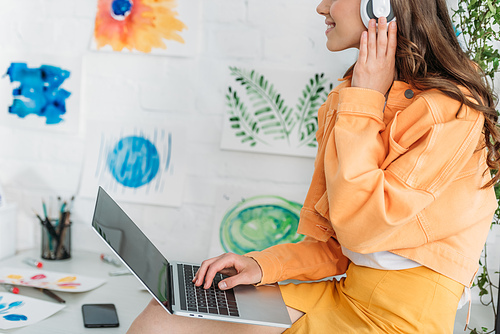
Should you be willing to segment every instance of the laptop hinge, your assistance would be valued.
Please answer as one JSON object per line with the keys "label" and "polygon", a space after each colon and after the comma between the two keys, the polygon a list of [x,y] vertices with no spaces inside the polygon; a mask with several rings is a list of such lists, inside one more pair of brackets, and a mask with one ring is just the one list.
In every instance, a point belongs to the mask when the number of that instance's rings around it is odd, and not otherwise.
{"label": "laptop hinge", "polygon": [[173,284],[173,271],[172,266],[173,265],[169,264],[169,282],[171,289],[169,289],[170,293],[168,294],[170,295],[169,297],[171,304],[171,305],[175,305],[175,300],[173,290],[174,285]]}

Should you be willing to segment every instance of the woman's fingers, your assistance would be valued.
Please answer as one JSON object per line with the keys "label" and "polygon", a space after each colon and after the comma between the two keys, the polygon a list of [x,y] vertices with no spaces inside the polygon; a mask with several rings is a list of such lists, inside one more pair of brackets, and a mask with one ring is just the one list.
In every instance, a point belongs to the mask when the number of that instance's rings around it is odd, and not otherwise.
{"label": "woman's fingers", "polygon": [[262,272],[260,266],[257,261],[252,258],[244,256],[232,254],[231,256],[236,257],[234,263],[234,268],[237,274],[229,277],[223,280],[219,284],[219,288],[224,289],[229,289],[242,284],[255,284],[261,282],[262,276]]}
{"label": "woman's fingers", "polygon": [[210,287],[215,276],[219,272],[230,276],[219,283],[219,287],[222,289],[228,289],[240,284],[254,284],[260,282],[262,275],[260,267],[254,259],[240,255],[230,253],[226,253],[218,257],[206,260],[202,263],[193,280],[196,286],[203,286],[206,290]]}
{"label": "woman's fingers", "polygon": [[378,19],[378,29],[375,19],[370,20],[368,30],[363,32],[361,36],[358,60],[356,63],[351,83],[353,87],[357,87],[373,89],[385,94],[391,85],[394,79],[395,68],[394,68],[397,43],[397,29],[394,21],[388,25],[386,17],[382,17]]}
{"label": "woman's fingers", "polygon": [[366,63],[368,55],[367,45],[368,35],[367,31],[363,31],[361,35],[359,53],[357,62],[362,64]]}
{"label": "woman's fingers", "polygon": [[388,39],[387,32],[387,19],[384,17],[382,17],[378,19],[378,23],[377,44],[377,58],[384,57],[388,56],[387,55],[387,37]]}
{"label": "woman's fingers", "polygon": [[397,26],[395,21],[389,24],[388,33],[388,41],[387,52],[387,56],[392,58],[393,60],[395,57],[397,46]]}
{"label": "woman's fingers", "polygon": [[387,22],[385,17],[379,19],[378,29],[377,24],[375,19],[371,19],[369,22],[369,27],[367,33],[366,31],[362,33],[360,41],[360,48],[358,57],[358,61],[362,64],[375,61],[376,60],[387,55]]}
{"label": "woman's fingers", "polygon": [[235,268],[238,266],[235,262],[237,259],[235,254],[227,253],[222,256],[216,261],[211,264],[206,271],[205,282],[203,287],[207,290],[211,286],[216,274],[222,270],[228,268]]}
{"label": "woman's fingers", "polygon": [[378,26],[375,19],[370,20],[369,25],[368,31],[367,50],[367,57],[373,60],[378,59],[382,60],[388,56],[388,28],[389,26],[385,17],[378,18]]}
{"label": "woman's fingers", "polygon": [[214,258],[208,259],[202,262],[202,263],[200,267],[196,273],[194,277],[193,282],[197,286],[199,286],[203,284],[206,275],[208,270],[212,263],[216,262],[222,255],[221,256]]}
{"label": "woman's fingers", "polygon": [[367,47],[368,51],[367,60],[369,61],[371,57],[376,57],[377,53],[377,33],[376,28],[377,30],[375,19],[371,19],[369,22]]}

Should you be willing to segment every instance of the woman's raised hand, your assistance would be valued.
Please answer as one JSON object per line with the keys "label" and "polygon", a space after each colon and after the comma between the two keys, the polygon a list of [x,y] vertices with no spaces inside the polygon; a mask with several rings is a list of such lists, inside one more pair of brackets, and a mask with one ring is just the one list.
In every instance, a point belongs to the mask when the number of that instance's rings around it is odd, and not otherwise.
{"label": "woman's raised hand", "polygon": [[252,258],[231,253],[226,253],[216,257],[203,261],[193,280],[196,286],[203,286],[206,290],[210,287],[215,276],[219,272],[230,277],[223,280],[219,283],[219,289],[224,290],[229,289],[242,284],[255,284],[260,282],[262,278],[262,272],[258,263]]}
{"label": "woman's raised hand", "polygon": [[361,36],[359,54],[358,59],[354,68],[352,80],[352,86],[356,87],[373,89],[385,94],[391,86],[394,79],[395,71],[395,58],[397,43],[397,31],[396,22],[392,22],[388,25],[385,17],[378,18],[378,33],[375,19],[370,20],[368,31],[364,31]]}

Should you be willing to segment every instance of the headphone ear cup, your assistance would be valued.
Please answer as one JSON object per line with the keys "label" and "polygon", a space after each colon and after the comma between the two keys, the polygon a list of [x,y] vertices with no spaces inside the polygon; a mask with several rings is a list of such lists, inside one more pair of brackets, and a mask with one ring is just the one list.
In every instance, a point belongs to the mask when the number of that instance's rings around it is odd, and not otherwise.
{"label": "headphone ear cup", "polygon": [[366,28],[368,28],[369,23],[370,19],[376,19],[378,18],[374,16],[373,11],[373,5],[372,0],[361,0],[360,7],[360,12],[361,18]]}
{"label": "headphone ear cup", "polygon": [[[360,7],[360,13],[363,23],[367,29],[369,24],[370,19],[376,19],[378,23],[378,18],[374,13],[373,4],[373,0],[361,0]],[[395,20],[395,16],[393,11],[392,6],[389,5],[389,10],[390,10],[389,14],[386,18],[388,23],[393,21]]]}
{"label": "headphone ear cup", "polygon": [[385,18],[387,18],[387,22],[389,23],[396,20],[396,19],[392,6],[390,8],[390,12],[388,16]]}

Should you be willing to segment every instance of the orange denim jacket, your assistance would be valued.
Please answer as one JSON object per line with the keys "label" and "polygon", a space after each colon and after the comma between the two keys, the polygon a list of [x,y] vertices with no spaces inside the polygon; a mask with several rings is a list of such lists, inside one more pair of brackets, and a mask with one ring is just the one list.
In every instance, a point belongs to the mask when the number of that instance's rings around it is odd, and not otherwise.
{"label": "orange denim jacket", "polygon": [[349,261],[342,253],[340,245],[359,253],[389,251],[419,263],[467,286],[471,285],[478,267],[478,262],[497,204],[493,188],[479,189],[491,179],[487,169],[483,130],[484,114],[459,103],[438,90],[419,91],[400,81],[395,81],[389,93],[386,104],[384,95],[373,90],[350,87],[350,80],[345,80],[330,93],[327,100],[318,111],[318,150],[311,185],[302,208],[298,232],[307,236],[302,242],[273,246],[263,251],[246,254],[258,261],[263,273],[261,285],[287,279],[312,280],[345,273]]}

